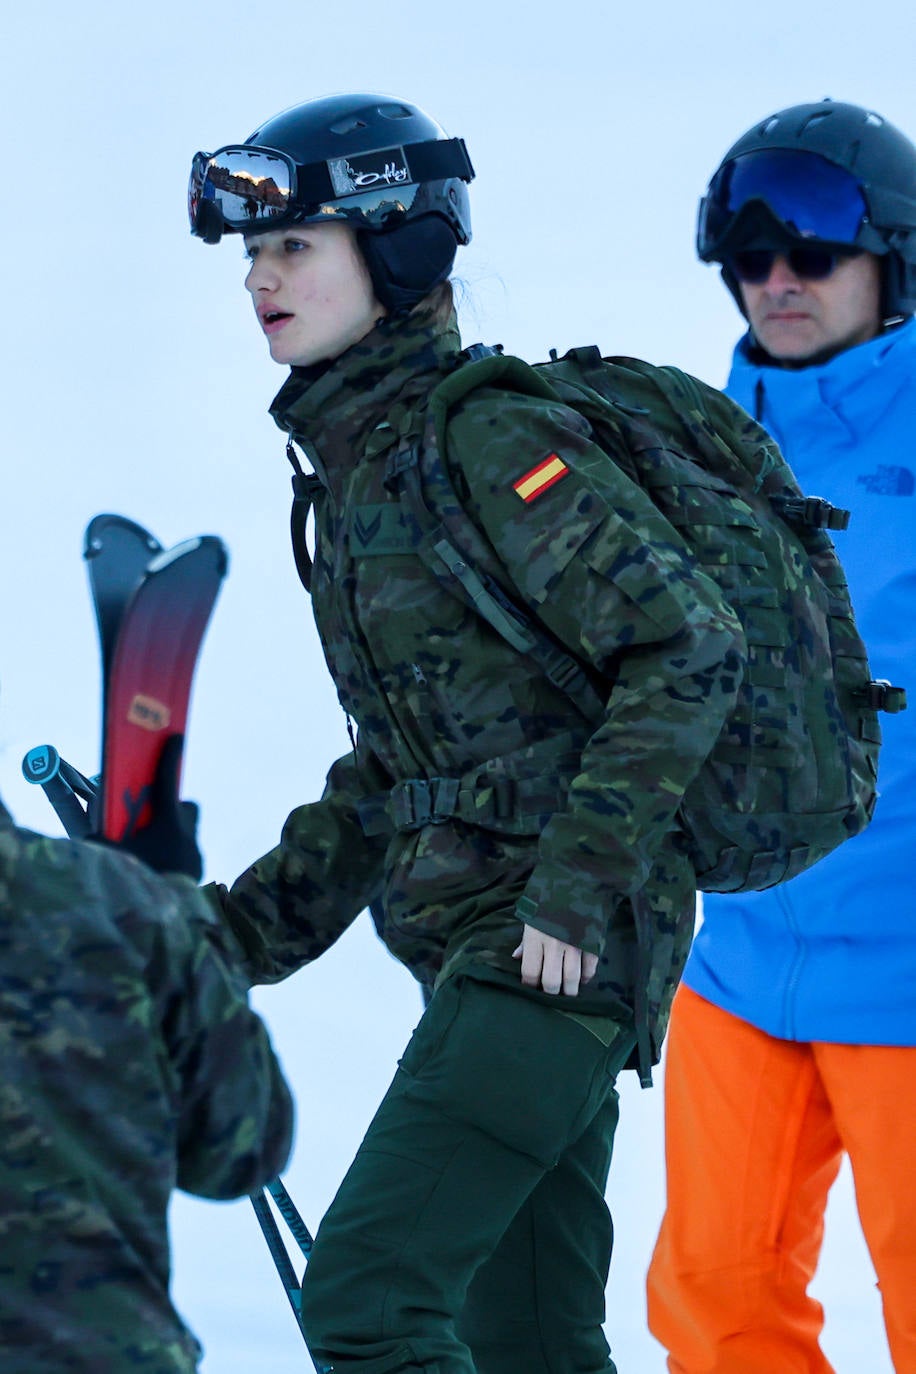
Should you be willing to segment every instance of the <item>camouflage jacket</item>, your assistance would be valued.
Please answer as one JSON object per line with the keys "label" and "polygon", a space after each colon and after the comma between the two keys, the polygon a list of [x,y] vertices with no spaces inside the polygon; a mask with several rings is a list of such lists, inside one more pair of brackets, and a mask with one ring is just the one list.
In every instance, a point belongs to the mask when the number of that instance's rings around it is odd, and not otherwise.
{"label": "camouflage jacket", "polygon": [[293,1105],[262,1021],[250,1010],[240,972],[221,952],[225,938],[209,904],[186,878],[159,878],[134,859],[98,845],[42,837],[16,828],[0,804],[0,1368],[7,1374],[183,1374],[196,1370],[201,1351],[170,1303],[167,1207],[173,1187],[216,1200],[245,1195],[278,1173],[288,1159]]}
{"label": "camouflage jacket", "polygon": [[[570,1007],[622,1017],[647,997],[657,1046],[694,925],[694,875],[677,847],[676,811],[685,788],[718,736],[740,682],[744,645],[739,625],[712,582],[693,568],[670,525],[590,440],[587,423],[567,407],[484,388],[470,393],[449,416],[446,459],[469,516],[486,536],[494,561],[558,639],[611,685],[605,718],[595,730],[534,663],[513,648],[417,552],[419,533],[391,480],[400,446],[422,432],[426,401],[436,384],[460,362],[458,332],[417,317],[382,325],[318,376],[294,369],[271,409],[277,423],[299,443],[315,468],[316,545],[311,592],[318,629],[342,705],[360,727],[357,754],[332,768],[323,800],[292,812],[278,847],[240,877],[223,903],[257,979],[278,979],[322,952],[368,900],[383,895],[386,943],[423,981],[471,968],[518,985],[518,965],[511,957],[524,922],[600,956],[599,974]],[[535,472],[557,455],[566,467],[561,479],[539,487]],[[372,821],[372,796],[387,800],[388,837]]]}

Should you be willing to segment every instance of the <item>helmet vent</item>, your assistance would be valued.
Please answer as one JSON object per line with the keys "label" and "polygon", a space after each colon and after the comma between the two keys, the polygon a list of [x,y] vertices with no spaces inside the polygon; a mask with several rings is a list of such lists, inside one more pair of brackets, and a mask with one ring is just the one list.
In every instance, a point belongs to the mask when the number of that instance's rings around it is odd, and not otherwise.
{"label": "helmet vent", "polygon": [[378,107],[378,113],[384,118],[395,120],[411,118],[412,111],[401,104],[386,104]]}
{"label": "helmet vent", "polygon": [[366,121],[362,119],[359,116],[356,115],[343,119],[330,126],[330,132],[339,135],[345,135],[359,129],[363,129],[368,127]]}
{"label": "helmet vent", "polygon": [[869,112],[866,117],[865,123],[869,126],[874,127],[882,127],[885,122],[882,117],[875,113]]}

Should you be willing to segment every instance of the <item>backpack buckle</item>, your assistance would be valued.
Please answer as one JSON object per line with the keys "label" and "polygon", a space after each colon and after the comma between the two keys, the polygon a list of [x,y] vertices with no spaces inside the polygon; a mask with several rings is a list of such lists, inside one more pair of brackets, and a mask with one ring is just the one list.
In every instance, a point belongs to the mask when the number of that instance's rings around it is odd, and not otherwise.
{"label": "backpack buckle", "polygon": [[871,710],[895,714],[907,709],[906,688],[894,686],[887,680],[873,680],[854,694],[857,703]]}
{"label": "backpack buckle", "polygon": [[413,443],[396,449],[389,457],[386,462],[383,484],[386,490],[396,495],[399,490],[403,473],[417,467],[419,463],[419,445]]}
{"label": "backpack buckle", "polygon": [[461,356],[468,362],[474,362],[494,356],[501,356],[504,352],[503,344],[489,345],[480,342],[467,346],[463,351]]}
{"label": "backpack buckle", "polygon": [[773,505],[787,522],[818,529],[843,530],[848,528],[851,514],[849,510],[837,507],[825,499],[818,497],[773,497]]}
{"label": "backpack buckle", "polygon": [[396,829],[403,833],[417,830],[428,824],[443,824],[455,815],[458,801],[459,780],[454,778],[434,777],[430,779],[409,779],[394,785],[389,795],[388,809]]}

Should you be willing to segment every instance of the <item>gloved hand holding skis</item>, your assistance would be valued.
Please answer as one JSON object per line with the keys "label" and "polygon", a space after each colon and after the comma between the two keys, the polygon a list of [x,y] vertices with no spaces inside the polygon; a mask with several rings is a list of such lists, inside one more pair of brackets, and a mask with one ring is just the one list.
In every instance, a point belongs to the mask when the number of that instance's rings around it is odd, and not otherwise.
{"label": "gloved hand holding skis", "polygon": [[150,787],[149,800],[150,819],[145,825],[130,831],[119,841],[101,840],[130,852],[159,873],[183,873],[199,883],[203,869],[202,858],[196,840],[196,833],[199,809],[196,803],[178,800],[178,779],[184,739],[183,735],[173,734],[166,740]]}

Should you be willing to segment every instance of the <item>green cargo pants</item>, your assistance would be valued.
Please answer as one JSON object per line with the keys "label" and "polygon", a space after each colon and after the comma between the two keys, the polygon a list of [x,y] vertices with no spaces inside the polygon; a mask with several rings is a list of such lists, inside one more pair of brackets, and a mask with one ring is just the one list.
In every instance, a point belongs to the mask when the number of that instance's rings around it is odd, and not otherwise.
{"label": "green cargo pants", "polygon": [[601,1327],[613,1231],[604,1198],[617,1118],[616,1076],[632,1049],[636,1035],[623,1024],[608,1044],[558,1008],[506,987],[458,977],[437,990],[404,1053],[398,1071],[318,1232],[302,1291],[302,1321],[312,1352],[342,1374],[616,1374]]}

